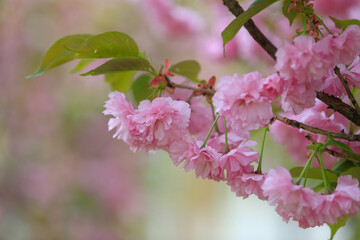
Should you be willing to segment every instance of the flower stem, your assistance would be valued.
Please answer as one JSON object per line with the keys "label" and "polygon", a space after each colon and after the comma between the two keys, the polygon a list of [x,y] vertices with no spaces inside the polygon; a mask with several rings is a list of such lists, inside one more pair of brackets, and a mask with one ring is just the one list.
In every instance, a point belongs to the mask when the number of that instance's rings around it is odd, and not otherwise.
{"label": "flower stem", "polygon": [[332,35],[332,33],[324,23],[318,15],[316,15],[313,9],[309,9],[311,13],[315,16],[324,27],[330,35],[331,33]]}
{"label": "flower stem", "polygon": [[270,129],[267,127],[266,126],[264,130],[264,134],[263,136],[261,149],[260,153],[260,157],[258,167],[256,171],[256,173],[261,174],[262,172],[262,161],[264,148],[267,131]]}
{"label": "flower stem", "polygon": [[224,117],[224,124],[225,138],[225,151],[227,154],[230,150],[228,144],[228,140],[227,129],[226,120]]}
{"label": "flower stem", "polygon": [[326,173],[324,168],[321,156],[321,153],[320,155],[316,155],[316,157],[321,167],[322,176],[323,178],[324,184],[326,191],[332,192],[331,186],[329,185],[329,181]]}
{"label": "flower stem", "polygon": [[209,137],[219,118],[220,118],[220,115],[218,115],[215,120],[210,129],[201,147],[201,148],[205,147]]}
{"label": "flower stem", "polygon": [[319,149],[321,145],[319,145],[321,144],[317,145],[315,149],[307,161],[307,162],[299,176],[298,180],[297,180],[296,184],[299,184],[301,180],[305,174],[308,170],[306,169],[310,168],[311,163],[313,158]]}
{"label": "flower stem", "polygon": [[[211,104],[212,114],[213,116],[214,122],[216,118],[215,112],[215,109],[212,103]],[[216,132],[220,134],[220,131],[216,122],[215,127]]]}

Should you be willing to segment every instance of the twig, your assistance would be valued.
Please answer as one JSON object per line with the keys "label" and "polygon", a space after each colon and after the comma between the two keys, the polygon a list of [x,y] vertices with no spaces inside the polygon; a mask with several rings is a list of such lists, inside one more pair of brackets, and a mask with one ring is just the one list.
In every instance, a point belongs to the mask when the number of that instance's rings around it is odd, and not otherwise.
{"label": "twig", "polygon": [[334,71],[340,80],[346,91],[351,102],[355,108],[358,114],[359,113],[360,115],[360,108],[357,102],[350,89],[349,88],[347,80],[343,77],[338,67],[336,67],[335,66]]}
{"label": "twig", "polygon": [[[249,19],[244,25],[244,26],[255,41],[276,61],[276,57],[275,54],[277,50],[277,49],[269,39],[259,30],[255,24],[252,19]],[[227,7],[232,14],[237,17],[238,16],[244,12],[244,10],[239,4],[236,0],[223,0],[223,4]]]}
{"label": "twig", "polygon": [[313,127],[307,125],[302,123],[295,120],[289,119],[285,117],[279,116],[281,115],[277,115],[273,118],[276,120],[278,120],[288,125],[292,126],[296,128],[303,129],[316,134],[328,135],[328,134],[335,138],[344,139],[350,141],[360,141],[360,135],[350,135],[343,133],[338,133],[324,130],[319,128]]}
{"label": "twig", "polygon": [[[350,157],[346,155],[330,149],[326,148],[325,147],[324,151],[336,157],[340,157],[341,158],[346,159],[353,162],[357,164],[359,164],[359,161]],[[311,136],[307,134],[304,136],[314,144],[319,144],[316,140],[311,137]]]}
{"label": "twig", "polygon": [[356,109],[343,102],[342,100],[334,96],[326,94],[327,93],[321,92],[317,92],[317,98],[321,100],[323,102],[328,105],[328,108],[332,109],[338,112],[351,121],[357,125],[360,126],[360,114],[358,113],[357,113]]}

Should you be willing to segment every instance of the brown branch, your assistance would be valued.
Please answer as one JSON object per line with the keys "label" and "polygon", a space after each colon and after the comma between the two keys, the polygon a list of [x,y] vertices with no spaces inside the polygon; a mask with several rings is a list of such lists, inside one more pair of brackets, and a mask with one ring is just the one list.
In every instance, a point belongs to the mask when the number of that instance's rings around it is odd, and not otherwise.
{"label": "brown branch", "polygon": [[[330,149],[326,148],[325,147],[324,151],[336,157],[340,157],[341,158],[346,159],[353,162],[357,164],[359,164],[359,161],[346,155]],[[304,136],[314,144],[319,144],[316,140],[311,137],[311,136],[307,134]]]}
{"label": "brown branch", "polygon": [[[252,37],[276,62],[276,58],[275,54],[277,50],[277,49],[273,44],[258,28],[255,24],[252,19],[249,19],[244,25],[244,26]],[[223,4],[227,7],[232,14],[237,17],[238,16],[244,12],[244,10],[239,4],[236,0],[223,0]]]}
{"label": "brown branch", "polygon": [[295,120],[289,119],[285,117],[279,116],[281,115],[277,115],[273,118],[276,120],[278,120],[286,124],[299,129],[303,129],[316,134],[328,135],[328,134],[332,136],[334,138],[344,139],[350,141],[360,141],[360,135],[350,135],[343,133],[338,133],[324,130],[319,128],[313,127],[310,126],[302,123]]}
{"label": "brown branch", "polygon": [[357,102],[350,89],[349,88],[347,80],[343,77],[338,67],[336,67],[335,66],[334,71],[340,80],[346,91],[351,102],[355,108],[358,114],[359,113],[360,115],[360,108]]}
{"label": "brown branch", "polygon": [[323,102],[328,105],[328,108],[332,109],[338,112],[351,121],[357,125],[360,126],[360,114],[358,113],[357,113],[356,109],[343,102],[342,100],[334,96],[326,94],[327,93],[321,92],[317,92],[317,98],[321,100]]}

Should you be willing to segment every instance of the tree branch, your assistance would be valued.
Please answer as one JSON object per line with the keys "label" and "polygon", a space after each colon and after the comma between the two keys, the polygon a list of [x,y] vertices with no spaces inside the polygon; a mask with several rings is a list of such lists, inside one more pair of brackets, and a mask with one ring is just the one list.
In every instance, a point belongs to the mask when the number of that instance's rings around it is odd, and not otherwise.
{"label": "tree branch", "polygon": [[[244,26],[252,37],[276,62],[276,58],[275,54],[277,50],[277,49],[273,44],[258,28],[255,24],[252,19],[249,19],[244,25]],[[244,12],[244,10],[239,4],[236,0],[223,0],[223,4],[227,7],[232,14],[237,17],[238,16]]]}
{"label": "tree branch", "polygon": [[360,115],[360,108],[357,102],[350,89],[349,88],[347,80],[343,77],[338,67],[335,67],[334,70],[335,74],[337,75],[345,89],[351,102],[355,108],[358,114],[359,113]]}
{"label": "tree branch", "polygon": [[334,138],[344,139],[350,141],[360,141],[360,135],[350,135],[343,133],[339,133],[327,131],[319,128],[309,126],[295,120],[289,119],[285,117],[279,116],[281,115],[277,115],[273,118],[276,120],[278,120],[286,124],[294,127],[299,129],[303,129],[316,134],[328,135],[328,134],[332,136]]}
{"label": "tree branch", "polygon": [[338,112],[351,121],[357,125],[360,126],[360,114],[357,113],[356,109],[343,102],[342,100],[334,96],[326,94],[327,93],[321,92],[317,92],[317,98],[321,100],[323,102],[328,105],[329,108],[334,110],[334,111]]}

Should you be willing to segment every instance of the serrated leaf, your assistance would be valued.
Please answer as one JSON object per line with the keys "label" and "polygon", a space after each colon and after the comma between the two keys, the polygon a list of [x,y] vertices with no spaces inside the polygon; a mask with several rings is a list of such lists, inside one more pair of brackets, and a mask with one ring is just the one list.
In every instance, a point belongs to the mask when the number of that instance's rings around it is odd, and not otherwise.
{"label": "serrated leaf", "polygon": [[333,17],[330,17],[330,19],[334,22],[336,27],[338,28],[342,28],[344,31],[348,26],[352,25],[356,25],[360,26],[360,20],[356,19],[340,20]]}
{"label": "serrated leaf", "polygon": [[[307,177],[313,179],[323,180],[321,169],[313,168],[309,168],[308,174]],[[303,167],[295,167],[289,170],[289,171],[293,178],[298,177],[299,177],[303,169]],[[337,182],[337,177],[335,173],[333,171],[325,169],[327,177],[330,182]]]}
{"label": "serrated leaf", "polygon": [[129,90],[131,86],[131,83],[133,78],[136,73],[136,71],[130,71],[126,72],[110,73],[105,75],[105,80],[110,86],[113,91],[116,90],[121,92],[125,92]]}
{"label": "serrated leaf", "polygon": [[150,86],[150,82],[152,78],[153,77],[149,74],[144,74],[135,80],[131,87],[131,90],[133,94],[135,101],[138,103],[148,98],[152,92],[152,90]]}
{"label": "serrated leaf", "polygon": [[184,76],[193,81],[198,82],[198,75],[201,69],[201,67],[199,63],[197,61],[193,60],[186,60],[175,64],[170,67],[169,71],[176,74]]}
{"label": "serrated leaf", "polygon": [[106,74],[118,72],[133,71],[146,71],[150,72],[150,64],[146,59],[140,58],[115,58],[88,72],[80,75],[84,76],[89,75],[95,76],[94,75]]}
{"label": "serrated leaf", "polygon": [[253,4],[254,5],[234,19],[225,29],[221,34],[222,35],[223,43],[224,48],[226,44],[232,39],[233,39],[242,26],[251,18],[272,4],[278,1],[279,0],[264,0]]}
{"label": "serrated leaf", "polygon": [[80,60],[76,66],[69,72],[71,73],[75,73],[83,70],[92,62],[96,60],[97,59],[80,59]]}
{"label": "serrated leaf", "polygon": [[138,57],[139,53],[139,49],[134,39],[133,39],[128,35],[124,33],[120,32],[106,32],[101,34],[93,36],[89,38],[84,42],[80,45],[71,43],[65,43],[64,48],[73,53],[76,54],[77,58],[109,58],[132,57]]}
{"label": "serrated leaf", "polygon": [[285,0],[283,5],[282,8],[282,12],[285,17],[289,20],[290,26],[291,26],[294,20],[299,13],[299,12],[294,9],[294,8],[289,11],[289,8],[292,3],[292,0]]}
{"label": "serrated leaf", "polygon": [[345,225],[349,217],[350,216],[344,216],[344,218],[343,219],[339,218],[337,220],[337,224],[335,224],[331,225],[327,223],[327,224],[329,227],[331,231],[331,235],[330,240],[334,240],[333,239],[336,233],[339,229]]}
{"label": "serrated leaf", "polygon": [[63,46],[65,44],[72,44],[74,45],[81,44],[87,39],[93,35],[85,34],[75,34],[77,35],[72,35],[64,37],[55,42],[49,49],[46,53],[42,60],[41,64],[39,68],[35,73],[28,76],[25,78],[30,78],[35,77],[40,75],[46,71],[65,63],[70,61],[76,59],[76,58],[75,54],[67,51]]}

